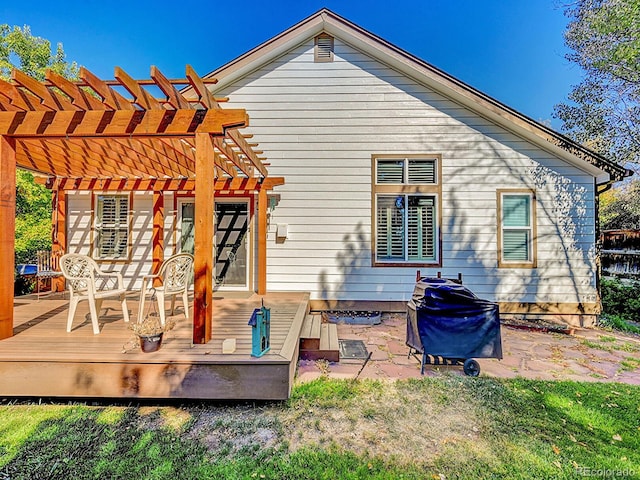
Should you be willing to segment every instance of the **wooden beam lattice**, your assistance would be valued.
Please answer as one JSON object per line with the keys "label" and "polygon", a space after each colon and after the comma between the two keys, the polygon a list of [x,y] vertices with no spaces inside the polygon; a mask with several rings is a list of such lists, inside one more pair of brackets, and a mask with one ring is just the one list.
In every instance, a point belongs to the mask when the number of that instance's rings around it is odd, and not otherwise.
{"label": "wooden beam lattice", "polygon": [[[248,118],[244,109],[221,108],[220,103],[226,99],[215,98],[206,87],[216,79],[202,79],[187,65],[185,80],[168,79],[157,67],[151,67],[150,80],[135,80],[122,69],[116,66],[113,80],[102,80],[85,68],[80,69],[78,81],[72,81],[48,70],[44,81],[38,81],[18,70],[14,70],[10,81],[0,80],[0,134],[17,140],[16,157],[19,166],[55,176],[111,178],[115,176],[130,178],[179,178],[195,176],[195,133],[210,133],[214,149],[214,169],[218,176],[235,178],[241,175],[246,177],[267,176],[267,170],[258,153],[236,129],[248,125]],[[195,100],[186,98],[177,87],[191,86],[198,96]],[[160,99],[151,93],[151,87],[163,93]]]}
{"label": "wooden beam lattice", "polygon": [[[171,179],[146,179],[88,178],[56,178],[56,188],[61,191],[89,191],[93,190],[108,191],[165,191],[194,192],[195,182],[193,178]],[[285,183],[283,177],[270,177],[266,179],[235,177],[237,178],[217,179],[214,185],[214,190],[219,193],[252,194],[263,190],[268,191]],[[43,183],[53,189],[53,184],[43,177],[39,177]]]}

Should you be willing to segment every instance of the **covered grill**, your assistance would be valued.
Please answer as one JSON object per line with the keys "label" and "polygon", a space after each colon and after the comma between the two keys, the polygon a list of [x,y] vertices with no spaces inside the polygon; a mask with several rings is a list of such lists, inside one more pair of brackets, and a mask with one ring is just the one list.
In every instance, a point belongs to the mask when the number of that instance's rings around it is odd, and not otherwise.
{"label": "covered grill", "polygon": [[417,354],[422,354],[422,373],[424,373],[424,365],[428,363],[463,364],[465,375],[477,376],[480,371],[479,364],[472,358],[502,358],[502,350],[498,304],[479,298],[469,290],[460,284],[447,279],[423,277],[417,281],[412,297],[408,304],[406,344]]}

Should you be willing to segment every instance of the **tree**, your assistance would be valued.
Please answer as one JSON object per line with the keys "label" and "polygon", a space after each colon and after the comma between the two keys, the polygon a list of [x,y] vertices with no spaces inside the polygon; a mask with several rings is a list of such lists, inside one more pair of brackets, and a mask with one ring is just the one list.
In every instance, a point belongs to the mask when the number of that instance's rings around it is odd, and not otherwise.
{"label": "tree", "polygon": [[77,78],[78,68],[76,62],[68,63],[65,59],[62,43],[57,43],[55,55],[52,51],[50,42],[40,37],[33,36],[29,26],[20,27],[16,26],[12,27],[6,24],[0,24],[0,78],[8,79],[11,73],[11,69],[15,67],[21,70],[28,75],[39,80],[44,80],[46,70],[49,69],[61,75],[71,79]]}
{"label": "tree", "polygon": [[640,229],[640,180],[634,180],[619,187],[611,189],[604,193],[600,197],[600,204],[599,217],[602,230],[621,229]]}
{"label": "tree", "polygon": [[16,203],[15,238],[15,251],[16,263],[28,263],[35,259],[35,255],[38,250],[47,250],[51,248],[51,227],[52,204],[51,191],[39,184],[35,183],[32,173],[18,168],[16,175]]}
{"label": "tree", "polygon": [[582,67],[585,74],[583,81],[573,88],[569,96],[570,103],[556,105],[554,115],[563,121],[563,131],[571,138],[586,145],[622,165],[640,164],[640,0],[577,0],[564,12],[571,20],[565,33],[565,42],[572,51],[566,58]]}
{"label": "tree", "polygon": [[[70,79],[77,78],[78,68],[75,62],[69,63],[65,60],[65,56],[61,43],[57,44],[56,53],[52,52],[50,41],[32,35],[29,26],[20,27],[3,24],[0,27],[0,78],[8,80],[14,67],[39,80],[44,80],[46,70],[50,69]],[[42,185],[35,183],[33,173],[18,169],[16,177],[16,228],[15,241],[16,263],[24,263],[35,260],[36,250],[51,248],[51,217],[52,211],[51,192]]]}

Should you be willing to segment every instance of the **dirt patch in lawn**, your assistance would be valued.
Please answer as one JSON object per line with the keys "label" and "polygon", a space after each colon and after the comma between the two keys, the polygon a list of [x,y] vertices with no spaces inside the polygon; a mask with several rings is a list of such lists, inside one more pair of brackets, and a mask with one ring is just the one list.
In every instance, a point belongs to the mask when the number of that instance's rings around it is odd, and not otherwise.
{"label": "dirt patch in lawn", "polygon": [[278,416],[283,426],[283,432],[291,450],[317,445],[327,448],[333,445],[360,455],[377,456],[406,463],[427,463],[455,444],[479,452],[489,447],[484,445],[480,434],[483,426],[475,404],[435,390],[433,396],[425,395],[424,387],[414,389],[409,383],[381,382],[377,385],[369,383],[370,389],[333,405],[316,405],[300,402],[278,412]]}

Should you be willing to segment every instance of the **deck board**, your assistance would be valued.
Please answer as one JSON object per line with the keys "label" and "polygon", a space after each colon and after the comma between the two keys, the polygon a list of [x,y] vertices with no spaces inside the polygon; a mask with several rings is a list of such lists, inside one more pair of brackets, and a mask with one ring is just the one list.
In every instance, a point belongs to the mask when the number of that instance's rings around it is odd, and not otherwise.
{"label": "deck board", "polygon": [[[166,333],[160,351],[144,354],[135,343],[136,337],[123,320],[119,302],[104,301],[99,321],[101,333],[94,336],[88,316],[88,305],[81,301],[71,332],[66,332],[68,300],[55,295],[37,300],[21,297],[16,299],[14,310],[14,337],[0,341],[0,396],[128,397],[149,398],[276,399],[288,398],[295,373],[300,332],[308,307],[309,295],[305,293],[270,293],[264,296],[255,295],[236,298],[216,292],[214,299],[214,315],[211,341],[203,345],[193,345],[192,340],[192,319],[186,319],[181,308],[176,309],[174,329]],[[271,311],[271,350],[259,358],[251,357],[251,327],[247,324],[252,312],[263,302]],[[236,350],[230,354],[222,354],[222,342],[229,338],[236,339]],[[132,294],[127,300],[130,313],[137,312],[137,294]],[[136,377],[136,388],[131,388],[131,374]]]}

